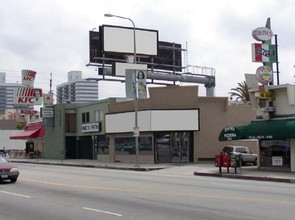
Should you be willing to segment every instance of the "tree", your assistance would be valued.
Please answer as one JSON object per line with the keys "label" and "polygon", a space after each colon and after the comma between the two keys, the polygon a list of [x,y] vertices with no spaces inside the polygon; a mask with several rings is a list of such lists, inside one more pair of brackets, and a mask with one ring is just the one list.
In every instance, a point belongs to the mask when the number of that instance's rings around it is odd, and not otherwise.
{"label": "tree", "polygon": [[238,83],[238,87],[234,88],[233,87],[229,93],[230,95],[230,99],[233,99],[235,96],[235,100],[237,101],[250,102],[250,97],[248,87],[246,82],[245,81]]}

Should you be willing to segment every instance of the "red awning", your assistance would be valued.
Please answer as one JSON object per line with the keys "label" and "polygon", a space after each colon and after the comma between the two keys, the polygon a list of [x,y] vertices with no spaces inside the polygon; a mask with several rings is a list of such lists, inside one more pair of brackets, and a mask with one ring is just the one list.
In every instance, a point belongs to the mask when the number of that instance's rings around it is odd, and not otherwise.
{"label": "red awning", "polygon": [[45,135],[45,128],[43,124],[44,123],[37,122],[39,123],[34,123],[27,125],[24,131],[16,135],[10,136],[10,139],[26,139],[43,138]]}

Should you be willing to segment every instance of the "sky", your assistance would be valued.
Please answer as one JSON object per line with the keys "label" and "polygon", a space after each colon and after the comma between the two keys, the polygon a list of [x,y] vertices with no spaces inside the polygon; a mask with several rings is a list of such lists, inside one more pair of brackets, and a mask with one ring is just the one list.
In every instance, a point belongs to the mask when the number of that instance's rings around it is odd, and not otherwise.
{"label": "sky", "polygon": [[[155,30],[159,30],[159,40],[178,43],[187,51],[187,58],[183,64],[210,67],[215,69],[216,84],[215,91],[216,96],[228,96],[231,88],[236,88],[238,83],[245,80],[244,73],[255,73],[257,68],[263,64],[252,62],[251,53],[251,43],[258,43],[252,36],[252,30],[265,26],[267,18],[271,18],[271,29],[278,39],[279,79],[279,84],[294,83],[295,45],[295,27],[294,23],[295,5],[294,0],[196,0],[192,1],[158,0],[62,0],[0,0],[0,72],[6,72],[6,82],[21,82],[21,69],[29,69],[37,71],[35,87],[42,88],[45,93],[49,92],[50,73],[52,73],[52,89],[55,91],[57,85],[67,82],[67,75],[69,71],[76,70],[82,71],[83,78],[97,78],[97,72],[95,67],[87,67],[89,60],[89,31],[102,25],[112,25],[132,27],[131,22],[123,19],[104,17],[105,12],[130,18],[134,21],[136,27]],[[110,97],[125,97],[124,85],[120,83],[103,82],[99,81],[99,99]],[[199,95],[206,95],[204,85],[199,84]],[[273,84],[277,84],[277,75]]]}

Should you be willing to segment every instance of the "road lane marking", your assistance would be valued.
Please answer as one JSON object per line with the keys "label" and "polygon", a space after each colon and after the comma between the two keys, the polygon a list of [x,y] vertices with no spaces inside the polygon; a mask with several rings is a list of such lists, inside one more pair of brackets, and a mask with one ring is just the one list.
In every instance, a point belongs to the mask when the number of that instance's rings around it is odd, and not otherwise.
{"label": "road lane marking", "polygon": [[10,192],[4,191],[0,191],[2,193],[3,193],[15,196],[27,198],[31,199],[31,197],[26,195],[18,194]]}
{"label": "road lane marking", "polygon": [[92,208],[82,207],[83,209],[92,211],[106,214],[117,216],[122,217],[122,214],[115,213],[107,211],[95,209]]}
{"label": "road lane marking", "polygon": [[157,195],[174,196],[184,196],[197,198],[212,199],[216,199],[225,200],[223,199],[232,200],[250,202],[259,202],[272,203],[284,205],[290,205],[294,206],[295,205],[295,201],[278,200],[262,198],[258,198],[250,197],[252,198],[235,196],[210,195],[206,195],[191,193],[173,192],[155,191],[151,191],[139,189],[132,189],[120,188],[110,187],[96,186],[78,185],[56,182],[38,180],[21,178],[20,180],[23,181],[36,183],[49,185],[70,188],[68,187],[75,188],[85,189],[92,190],[96,190],[113,191],[122,192],[141,193]]}

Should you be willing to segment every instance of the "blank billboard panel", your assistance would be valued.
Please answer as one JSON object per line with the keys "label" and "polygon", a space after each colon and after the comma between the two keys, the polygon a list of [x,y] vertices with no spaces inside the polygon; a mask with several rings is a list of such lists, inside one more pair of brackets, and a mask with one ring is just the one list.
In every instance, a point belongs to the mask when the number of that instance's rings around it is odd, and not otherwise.
{"label": "blank billboard panel", "polygon": [[[130,54],[134,54],[134,29],[132,28],[121,27],[115,26],[110,26],[104,25],[100,27],[100,32],[102,32],[102,52],[119,53]],[[136,29],[135,33],[136,47],[136,54],[145,55],[156,56],[158,52],[158,31],[154,30],[140,29]]]}

